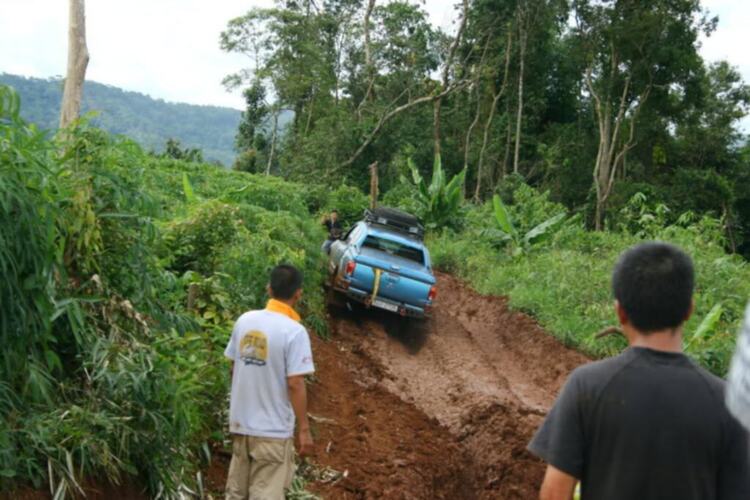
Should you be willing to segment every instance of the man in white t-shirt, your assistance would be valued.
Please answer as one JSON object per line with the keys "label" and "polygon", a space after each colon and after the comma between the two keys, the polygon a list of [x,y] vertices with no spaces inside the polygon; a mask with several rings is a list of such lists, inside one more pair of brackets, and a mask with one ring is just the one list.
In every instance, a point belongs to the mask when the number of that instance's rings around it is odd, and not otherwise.
{"label": "man in white t-shirt", "polygon": [[309,337],[293,307],[301,297],[302,273],[293,266],[279,265],[271,273],[268,291],[271,298],[264,310],[246,312],[236,322],[224,355],[233,362],[230,409],[230,430],[233,442],[233,450],[226,488],[226,499],[283,500],[285,488],[289,488],[294,472],[294,437],[295,417],[298,425],[297,438],[297,450],[300,456],[311,454],[313,445],[307,414],[307,400],[304,376],[315,372]]}

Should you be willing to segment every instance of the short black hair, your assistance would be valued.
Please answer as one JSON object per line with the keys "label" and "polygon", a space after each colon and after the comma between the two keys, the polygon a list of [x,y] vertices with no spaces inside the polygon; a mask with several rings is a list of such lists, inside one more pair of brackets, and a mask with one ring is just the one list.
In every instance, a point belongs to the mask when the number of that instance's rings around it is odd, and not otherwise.
{"label": "short black hair", "polygon": [[336,209],[332,209],[330,212],[330,213],[334,213],[338,214],[338,210]]}
{"label": "short black hair", "polygon": [[276,299],[287,300],[292,298],[297,291],[302,287],[303,275],[301,271],[292,265],[286,264],[277,265],[271,272],[270,277],[270,286],[272,297]]}
{"label": "short black hair", "polygon": [[648,242],[634,246],[623,253],[615,266],[612,281],[614,295],[634,326],[643,333],[647,333],[680,326],[687,318],[691,305],[694,286],[694,270],[691,258],[675,245],[659,242]]}

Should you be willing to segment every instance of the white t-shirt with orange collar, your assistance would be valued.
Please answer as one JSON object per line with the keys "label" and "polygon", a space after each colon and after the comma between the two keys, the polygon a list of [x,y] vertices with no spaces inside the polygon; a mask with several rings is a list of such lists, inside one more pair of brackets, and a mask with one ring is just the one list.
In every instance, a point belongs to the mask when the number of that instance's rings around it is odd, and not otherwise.
{"label": "white t-shirt with orange collar", "polygon": [[230,433],[284,439],[293,437],[295,418],[288,394],[287,377],[309,374],[315,372],[309,336],[306,330],[299,322],[299,316],[292,308],[281,302],[271,299],[265,310],[251,311],[243,314],[235,323],[231,337],[224,353],[226,357],[234,362],[230,403]]}

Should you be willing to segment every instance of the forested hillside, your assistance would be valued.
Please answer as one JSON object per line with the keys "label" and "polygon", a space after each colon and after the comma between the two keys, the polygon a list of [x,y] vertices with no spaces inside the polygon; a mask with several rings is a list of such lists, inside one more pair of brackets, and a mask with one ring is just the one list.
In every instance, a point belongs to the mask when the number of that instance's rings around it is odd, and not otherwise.
{"label": "forested hillside", "polygon": [[[92,118],[91,123],[112,133],[125,135],[137,141],[145,148],[161,152],[169,138],[179,140],[184,147],[202,149],[204,158],[209,161],[218,160],[229,167],[234,159],[234,143],[241,112],[232,109],[213,106],[201,106],[169,102],[95,82],[87,81],[84,86],[82,112],[97,111],[96,116]],[[27,78],[0,72],[0,83],[12,86],[19,92],[23,102],[23,114],[26,119],[46,129],[55,130],[58,125],[63,83],[60,79]]]}

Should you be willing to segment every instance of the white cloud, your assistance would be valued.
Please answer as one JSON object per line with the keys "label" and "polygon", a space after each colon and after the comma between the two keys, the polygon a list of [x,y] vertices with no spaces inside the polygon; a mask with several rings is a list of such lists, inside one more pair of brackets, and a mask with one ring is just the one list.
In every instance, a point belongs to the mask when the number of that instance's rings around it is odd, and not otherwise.
{"label": "white cloud", "polygon": [[[91,59],[87,74],[89,79],[173,101],[241,107],[243,103],[239,93],[228,94],[220,84],[223,77],[247,65],[249,60],[237,54],[226,54],[219,49],[219,35],[231,18],[244,14],[253,6],[272,6],[273,0],[133,0],[124,1],[102,0],[87,0],[87,34]],[[0,0],[0,71],[42,77],[61,75],[65,72],[67,36],[67,0]],[[702,54],[710,61],[725,59],[738,66],[746,81],[750,82],[750,51],[746,48],[750,42],[745,24],[750,17],[750,3],[746,0],[704,0],[703,5],[711,12],[720,16],[719,29],[708,39],[702,39]],[[428,13],[432,23],[451,33],[456,29],[458,0],[417,0]],[[746,129],[750,129],[750,120],[745,119]]]}
{"label": "white cloud", "polygon": [[[750,83],[750,52],[747,48],[750,44],[750,37],[748,33],[747,22],[750,18],[750,3],[745,0],[703,0],[702,5],[712,15],[718,15],[719,19],[717,30],[709,37],[701,36],[701,52],[704,58],[710,62],[725,60],[737,67],[746,83]],[[750,117],[746,116],[741,123],[741,127],[746,133],[750,132]]]}

